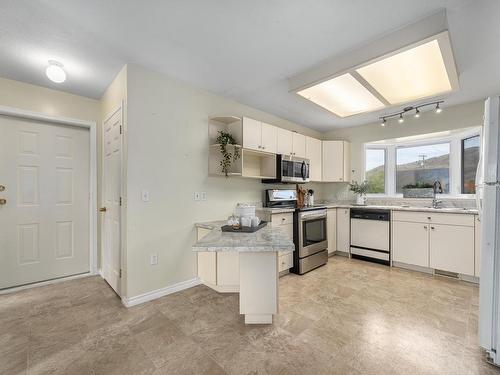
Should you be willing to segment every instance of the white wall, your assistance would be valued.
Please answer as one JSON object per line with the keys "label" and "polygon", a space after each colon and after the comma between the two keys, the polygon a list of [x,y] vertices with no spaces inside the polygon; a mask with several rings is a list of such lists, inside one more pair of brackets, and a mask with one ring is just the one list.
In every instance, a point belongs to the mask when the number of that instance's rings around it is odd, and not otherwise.
{"label": "white wall", "polygon": [[[127,96],[128,104],[127,143],[128,150],[127,185],[127,298],[197,277],[196,256],[190,249],[195,240],[195,222],[225,218],[231,214],[236,203],[261,201],[266,185],[261,184],[259,180],[236,178],[208,177],[208,117],[215,115],[249,116],[273,124],[320,138],[321,134],[309,129],[196,88],[133,64],[128,64]],[[193,201],[194,191],[207,191],[208,201]],[[140,200],[142,188],[150,191],[150,202],[145,203]],[[150,253],[158,253],[159,265],[149,266]]]}
{"label": "white wall", "polygon": [[[396,120],[388,120],[386,127],[381,127],[379,122],[361,126],[339,129],[324,133],[324,139],[335,140],[346,140],[351,142],[351,159],[352,179],[360,181],[363,177],[363,143],[409,136],[477,126],[482,126],[484,109],[484,101],[479,101],[445,108],[440,114],[436,114],[433,110],[422,112],[420,118],[416,119],[412,116],[408,115],[403,124],[399,124]],[[337,199],[348,196],[347,192],[348,188],[348,184],[323,184],[322,189],[322,197],[325,199]]]}

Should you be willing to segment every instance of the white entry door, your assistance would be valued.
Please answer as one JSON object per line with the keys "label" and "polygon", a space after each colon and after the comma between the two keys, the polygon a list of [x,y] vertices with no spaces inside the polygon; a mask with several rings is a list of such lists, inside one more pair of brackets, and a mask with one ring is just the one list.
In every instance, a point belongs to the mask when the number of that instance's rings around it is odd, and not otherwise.
{"label": "white entry door", "polygon": [[102,224],[102,270],[104,278],[119,296],[121,292],[121,271],[120,273],[121,263],[120,253],[121,245],[120,225],[121,187],[122,145],[121,137],[122,119],[122,109],[120,108],[104,122],[103,132],[103,206],[100,211],[103,213]]}
{"label": "white entry door", "polygon": [[89,205],[89,180],[90,176],[89,147],[90,137],[88,129],[0,116],[0,191],[0,255],[0,289],[23,285],[78,274],[90,272]]}

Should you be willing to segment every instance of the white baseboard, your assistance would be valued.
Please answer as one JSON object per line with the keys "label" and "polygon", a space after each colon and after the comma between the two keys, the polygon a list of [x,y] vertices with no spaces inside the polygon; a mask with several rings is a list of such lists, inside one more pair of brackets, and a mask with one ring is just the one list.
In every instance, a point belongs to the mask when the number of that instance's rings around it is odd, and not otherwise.
{"label": "white baseboard", "polygon": [[73,275],[59,278],[25,285],[4,289],[0,290],[0,295],[5,294],[17,292],[22,290],[34,288],[49,285],[58,283],[75,279],[83,278],[97,275],[97,273],[87,272],[81,274]]}
{"label": "white baseboard", "polygon": [[185,281],[166,287],[152,291],[132,297],[122,297],[122,302],[124,306],[129,307],[135,306],[146,302],[151,301],[170,294],[190,288],[201,284],[201,280],[197,277],[190,280]]}

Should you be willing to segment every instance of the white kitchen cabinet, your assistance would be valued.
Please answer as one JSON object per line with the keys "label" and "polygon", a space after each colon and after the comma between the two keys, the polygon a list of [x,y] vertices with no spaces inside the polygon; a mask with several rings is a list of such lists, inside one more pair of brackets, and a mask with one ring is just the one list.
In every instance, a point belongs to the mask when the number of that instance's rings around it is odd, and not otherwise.
{"label": "white kitchen cabinet", "polygon": [[236,288],[239,284],[239,254],[236,252],[217,252],[217,285],[227,287],[232,287]]}
{"label": "white kitchen cabinet", "polygon": [[279,128],[277,128],[277,154],[288,155],[292,155],[293,153],[293,132],[290,131],[285,129]]}
{"label": "white kitchen cabinet", "polygon": [[350,182],[350,143],[343,141],[322,141],[322,182]]}
{"label": "white kitchen cabinet", "polygon": [[272,153],[276,153],[277,147],[277,127],[274,126],[266,123],[262,122],[262,140],[261,144],[264,151]]}
{"label": "white kitchen cabinet", "polygon": [[306,152],[305,156],[310,162],[310,181],[320,182],[322,179],[322,144],[321,140],[306,136]]}
{"label": "white kitchen cabinet", "polygon": [[350,212],[349,208],[337,208],[337,219],[336,224],[337,228],[336,241],[336,250],[345,253],[349,253],[350,249]]}
{"label": "white kitchen cabinet", "polygon": [[436,269],[468,275],[474,275],[474,227],[455,226],[451,225],[430,224],[430,267]]}
{"label": "white kitchen cabinet", "polygon": [[[293,213],[282,213],[280,214],[272,214],[270,218],[271,224],[274,227],[278,227],[286,233],[293,242]],[[284,252],[278,252],[278,268],[279,272],[283,272],[288,270],[293,267],[293,252],[288,251]]]}
{"label": "white kitchen cabinet", "polygon": [[294,132],[292,133],[293,147],[293,156],[304,158],[306,157],[306,139],[305,135],[298,133]]}
{"label": "white kitchen cabinet", "polygon": [[327,228],[328,250],[328,254],[330,255],[334,254],[337,249],[337,222],[337,209],[333,208],[329,208],[327,211]]}
{"label": "white kitchen cabinet", "polygon": [[392,261],[424,267],[429,267],[429,241],[428,234],[430,225],[426,223],[402,222],[393,222]]}
{"label": "white kitchen cabinet", "polygon": [[475,224],[474,228],[475,244],[474,249],[475,247],[475,269],[474,274],[476,277],[480,277],[481,257],[481,223],[478,215],[475,215]]}
{"label": "white kitchen cabinet", "polygon": [[243,120],[243,148],[258,151],[262,151],[272,153],[276,153],[277,141],[277,128],[273,126],[250,118],[244,117]]}

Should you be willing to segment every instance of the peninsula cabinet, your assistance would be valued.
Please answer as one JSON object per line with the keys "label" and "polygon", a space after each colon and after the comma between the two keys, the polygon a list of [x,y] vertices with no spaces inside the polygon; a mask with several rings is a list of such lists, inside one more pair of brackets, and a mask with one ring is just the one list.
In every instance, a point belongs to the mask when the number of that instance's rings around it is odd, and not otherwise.
{"label": "peninsula cabinet", "polygon": [[343,141],[322,141],[322,182],[350,182],[350,170],[351,166],[350,155],[350,143]]}
{"label": "peninsula cabinet", "polygon": [[280,128],[277,128],[277,149],[276,153],[279,154],[287,155],[305,158],[306,156],[306,136],[292,131]]}
{"label": "peninsula cabinet", "polygon": [[257,151],[261,151],[271,153],[277,153],[277,127],[250,118],[244,117],[243,120],[243,148]]}
{"label": "peninsula cabinet", "polygon": [[392,236],[392,255],[393,265],[407,265],[471,276],[476,276],[475,265],[475,252],[480,250],[475,246],[475,215],[459,214],[393,211]]}
{"label": "peninsula cabinet", "polygon": [[306,157],[310,162],[310,181],[319,182],[322,180],[322,144],[321,140],[306,136],[306,146],[305,153]]}

